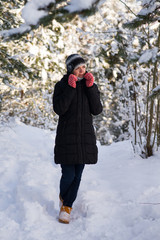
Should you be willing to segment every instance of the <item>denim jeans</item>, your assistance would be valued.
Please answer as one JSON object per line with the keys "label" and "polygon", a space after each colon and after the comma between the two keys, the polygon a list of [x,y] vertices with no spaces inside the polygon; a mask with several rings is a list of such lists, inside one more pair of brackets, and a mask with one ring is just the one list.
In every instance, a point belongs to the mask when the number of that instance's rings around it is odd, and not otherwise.
{"label": "denim jeans", "polygon": [[75,200],[76,199],[80,183],[83,170],[85,165],[83,164],[75,164],[77,165],[71,164],[61,164],[62,174],[60,182],[60,196],[62,197],[64,206],[72,207],[72,205]]}

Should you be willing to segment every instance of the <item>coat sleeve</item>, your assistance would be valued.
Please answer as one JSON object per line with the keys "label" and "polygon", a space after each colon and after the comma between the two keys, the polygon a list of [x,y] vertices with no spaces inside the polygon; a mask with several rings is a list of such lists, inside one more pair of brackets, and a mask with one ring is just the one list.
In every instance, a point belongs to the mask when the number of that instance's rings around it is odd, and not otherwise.
{"label": "coat sleeve", "polygon": [[60,82],[56,83],[53,96],[53,109],[57,115],[58,114],[60,116],[66,113],[68,109],[75,94],[76,90],[68,85],[67,84],[62,86],[62,84],[63,83]]}
{"label": "coat sleeve", "polygon": [[88,100],[89,102],[91,113],[91,114],[96,115],[100,114],[101,113],[103,109],[100,99],[100,93],[96,84],[92,84],[94,85],[91,87],[86,88]]}

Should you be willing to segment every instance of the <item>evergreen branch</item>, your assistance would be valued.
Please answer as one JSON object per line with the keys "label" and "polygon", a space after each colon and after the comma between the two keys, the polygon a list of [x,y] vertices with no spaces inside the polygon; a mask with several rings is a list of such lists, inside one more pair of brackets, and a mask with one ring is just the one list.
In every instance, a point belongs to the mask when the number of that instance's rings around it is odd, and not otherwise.
{"label": "evergreen branch", "polygon": [[148,100],[152,100],[156,98],[160,98],[160,85],[157,86],[157,87],[153,89],[151,93],[148,97]]}
{"label": "evergreen branch", "polygon": [[120,0],[119,1],[124,4],[129,11],[135,16],[137,17],[137,16],[131,9],[124,1]]}
{"label": "evergreen branch", "polygon": [[11,28],[11,23],[7,20],[1,17],[0,18],[1,20],[9,24]]}

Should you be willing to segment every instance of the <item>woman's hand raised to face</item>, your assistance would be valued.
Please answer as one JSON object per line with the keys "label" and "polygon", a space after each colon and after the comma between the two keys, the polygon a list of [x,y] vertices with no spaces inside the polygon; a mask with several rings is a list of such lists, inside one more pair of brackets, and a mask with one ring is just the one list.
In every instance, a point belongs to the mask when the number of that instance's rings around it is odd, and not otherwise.
{"label": "woman's hand raised to face", "polygon": [[92,73],[89,73],[89,72],[85,74],[84,77],[86,80],[86,86],[89,87],[93,86],[94,81],[94,77],[93,77]]}
{"label": "woman's hand raised to face", "polygon": [[73,74],[70,74],[68,79],[68,83],[71,87],[76,88],[76,82],[78,81],[77,77]]}

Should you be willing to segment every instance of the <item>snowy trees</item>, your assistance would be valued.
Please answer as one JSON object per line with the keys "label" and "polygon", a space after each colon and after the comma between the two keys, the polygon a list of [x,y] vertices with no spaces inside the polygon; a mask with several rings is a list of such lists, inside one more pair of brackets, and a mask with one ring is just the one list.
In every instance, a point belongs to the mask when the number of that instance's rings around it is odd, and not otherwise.
{"label": "snowy trees", "polygon": [[25,7],[23,1],[2,1],[0,4],[1,8],[0,31],[1,38],[0,47],[0,105],[1,119],[7,118],[11,116],[19,116],[23,122],[42,127],[54,129],[57,118],[53,113],[52,108],[52,96],[54,88],[54,84],[60,79],[65,72],[65,67],[64,63],[66,58],[69,54],[77,52],[81,54],[86,58],[89,69],[94,73],[96,81],[100,88],[104,109],[103,113],[95,119],[95,126],[97,131],[97,135],[102,144],[109,144],[113,141],[117,141],[127,139],[132,135],[132,141],[135,151],[137,151],[144,157],[152,155],[155,144],[160,145],[160,134],[159,97],[158,99],[160,81],[159,76],[159,61],[160,55],[159,50],[160,46],[159,11],[159,1],[142,1],[142,10],[140,4],[133,0],[127,2],[127,8],[123,1],[118,1],[114,0],[110,1],[99,0],[82,1],[72,1],[54,0],[40,1],[36,0],[26,1]]}
{"label": "snowy trees", "polygon": [[[88,18],[93,20],[91,25],[88,19],[87,24],[92,30],[92,53],[91,57],[94,63],[93,71],[97,74],[98,83],[101,89],[104,109],[103,114],[101,119],[99,119],[100,125],[98,129],[98,135],[100,135],[100,139],[102,144],[108,144],[114,141],[124,140],[128,138],[128,123],[129,121],[127,105],[128,100],[125,89],[126,89],[124,78],[126,76],[128,65],[128,61],[127,57],[130,50],[128,46],[130,39],[130,32],[122,27],[122,23],[124,23],[126,18],[130,18],[133,16],[130,13],[121,2],[114,1],[108,2],[104,2],[98,6],[98,12],[94,15],[94,19],[96,19],[96,28],[92,17]],[[134,10],[135,8],[134,3],[130,3]]]}
{"label": "snowy trees", "polygon": [[[153,150],[156,141],[159,146],[159,121],[160,123],[159,100],[148,98],[153,89],[152,95],[154,95],[154,90],[160,83],[159,71],[160,47],[160,25],[158,21],[159,17],[159,13],[160,5],[159,1],[147,1],[143,0],[142,3],[142,9],[134,20],[124,25],[127,27],[136,30],[137,35],[138,45],[135,50],[132,58],[135,60],[131,65],[129,70],[131,74],[132,80],[131,86],[133,93],[134,97],[132,99],[132,113],[134,113],[134,119],[131,120],[132,126],[134,130],[134,146],[139,145],[142,156],[147,157],[153,155]],[[156,93],[159,91],[156,89]]]}
{"label": "snowy trees", "polygon": [[[53,113],[52,104],[52,98],[54,85],[62,76],[65,71],[65,67],[64,63],[67,55],[73,52],[77,52],[81,47],[77,34],[76,26],[71,27],[70,23],[65,23],[65,28],[55,20],[49,21],[47,27],[41,25],[29,32],[24,34],[20,26],[17,30],[14,25],[16,21],[20,25],[19,10],[15,8],[13,22],[11,20],[9,26],[4,24],[4,20],[2,25],[1,32],[2,37],[0,54],[1,58],[1,68],[0,77],[1,81],[0,86],[0,103],[1,119],[7,119],[11,116],[19,116],[23,122],[41,127],[55,129],[55,122],[57,118]],[[12,4],[3,4],[2,9],[5,18],[5,13],[10,11]],[[18,7],[22,6],[17,1]]]}

